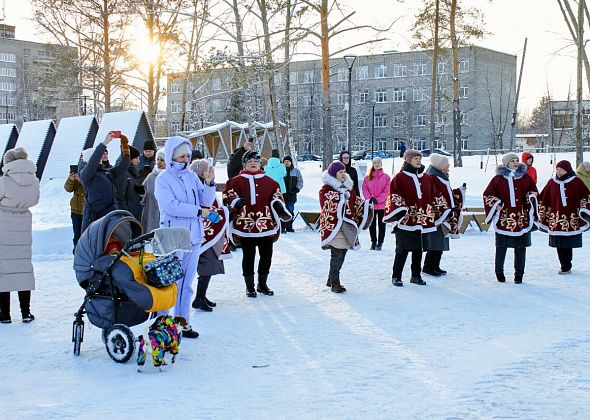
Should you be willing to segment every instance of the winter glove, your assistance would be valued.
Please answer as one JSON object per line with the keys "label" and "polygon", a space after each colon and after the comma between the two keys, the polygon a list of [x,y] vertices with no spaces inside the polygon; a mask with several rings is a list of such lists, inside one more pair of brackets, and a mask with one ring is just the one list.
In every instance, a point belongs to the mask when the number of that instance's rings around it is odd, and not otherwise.
{"label": "winter glove", "polygon": [[145,193],[145,187],[142,185],[134,185],[133,188],[136,193],[140,195],[144,195]]}
{"label": "winter glove", "polygon": [[211,223],[215,224],[219,222],[220,222],[221,218],[217,213],[211,212],[203,219],[209,220]]}
{"label": "winter glove", "polygon": [[130,156],[129,140],[128,139],[125,135],[121,135],[120,140],[121,146],[121,151],[124,156]]}
{"label": "winter glove", "polygon": [[372,196],[369,200],[369,204],[375,205],[376,203],[377,205],[377,200],[373,197]]}
{"label": "winter glove", "polygon": [[240,209],[246,205],[246,202],[244,198],[241,198],[237,200],[233,207],[235,209]]}

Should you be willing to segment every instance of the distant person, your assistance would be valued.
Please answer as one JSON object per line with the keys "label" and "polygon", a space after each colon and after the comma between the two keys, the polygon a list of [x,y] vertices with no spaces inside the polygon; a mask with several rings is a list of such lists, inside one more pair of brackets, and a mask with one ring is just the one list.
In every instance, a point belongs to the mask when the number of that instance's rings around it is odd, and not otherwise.
{"label": "distant person", "polygon": [[128,210],[139,222],[142,214],[142,197],[146,191],[142,185],[143,179],[140,175],[139,165],[140,157],[139,150],[132,146],[129,146],[130,154],[130,162],[127,171],[118,174],[114,178],[116,189],[116,197],[119,209]]}
{"label": "distant person", "polygon": [[0,178],[0,247],[1,251],[0,256],[0,323],[11,323],[10,306],[10,292],[18,291],[20,307],[23,322],[28,323],[35,319],[30,310],[31,290],[35,290],[35,278],[31,259],[32,249],[32,215],[29,208],[35,206],[39,200],[39,181],[36,176],[37,167],[28,157],[26,150],[20,147],[6,151],[3,160],[3,174]]}
{"label": "distant person", "polygon": [[191,162],[194,162],[192,161],[203,159],[204,157],[203,153],[199,150],[198,149],[194,149],[191,154]]}
{"label": "distant person", "polygon": [[102,157],[101,158],[101,164],[104,170],[105,169],[110,169],[114,166],[110,164],[109,159],[109,153],[107,148],[103,153]]}
{"label": "distant person", "polygon": [[386,226],[383,220],[386,202],[389,195],[390,177],[383,170],[381,157],[374,157],[370,168],[362,186],[364,198],[368,200],[373,205],[374,211],[374,217],[369,229],[371,240],[371,250],[381,250],[385,238]]}
{"label": "distant person", "polygon": [[400,145],[400,152],[399,157],[402,158],[403,158],[404,154],[407,149],[406,143],[402,141]]}
{"label": "distant person", "polygon": [[537,183],[537,173],[536,168],[533,167],[534,158],[532,154],[529,152],[524,152],[522,155],[522,161],[526,166],[526,171],[528,175],[532,178],[535,184]]}
{"label": "distant person", "polygon": [[352,165],[351,153],[345,150],[340,152],[339,160],[344,164],[346,168],[346,172],[350,177],[353,182],[353,189],[358,197],[361,197],[359,186],[358,174],[356,170]]}
{"label": "distant person", "polygon": [[588,161],[583,161],[577,168],[576,173],[577,177],[581,179],[584,183],[586,187],[590,189],[590,162]]}
{"label": "distant person", "polygon": [[160,216],[158,203],[155,197],[155,180],[159,173],[163,171],[166,167],[165,160],[165,153],[164,149],[161,149],[156,152],[156,164],[153,170],[146,178],[142,184],[145,190],[145,193],[142,200],[143,207],[142,212],[141,222],[144,232],[150,232],[160,226]]}
{"label": "distant person", "polygon": [[284,179],[286,175],[286,169],[284,164],[280,161],[279,157],[279,153],[277,149],[272,149],[271,153],[271,157],[268,161],[268,164],[264,168],[264,172],[279,184],[281,193],[284,194],[286,190]]}
{"label": "distant person", "polygon": [[242,146],[236,149],[228,162],[227,166],[228,180],[229,180],[238,175],[243,168],[243,162],[242,164],[243,157],[246,152],[251,150],[253,143],[253,139],[249,138]]}
{"label": "distant person", "polygon": [[79,176],[78,172],[71,172],[68,177],[63,188],[70,193],[74,193],[70,201],[71,215],[74,236],[73,239],[74,249],[79,239],[82,231],[83,211],[85,196],[85,191]]}
{"label": "distant person", "polygon": [[126,173],[130,162],[130,150],[127,137],[122,134],[120,138],[122,158],[116,166],[109,169],[104,168],[101,163],[105,151],[108,145],[114,138],[112,132],[109,132],[103,141],[94,148],[87,149],[82,152],[83,157],[79,172],[81,181],[86,192],[86,199],[84,205],[82,231],[83,233],[89,224],[116,209],[117,207],[115,184],[115,178],[121,174]]}
{"label": "distant person", "polygon": [[[157,149],[156,143],[152,140],[146,140],[143,145],[143,150],[140,157],[138,166],[141,171],[147,166],[149,165],[150,171],[154,168],[156,161],[155,157],[155,153]],[[144,177],[147,176],[147,172]]]}
{"label": "distant person", "polygon": [[[289,156],[285,156],[283,159],[283,163],[286,169],[286,174],[284,178],[285,187],[286,191],[283,195],[287,209],[292,214],[294,214],[294,207],[297,200],[297,194],[303,189],[303,178],[300,170],[293,166],[293,159]],[[283,224],[283,233],[288,232],[294,232],[293,226],[293,220]]]}

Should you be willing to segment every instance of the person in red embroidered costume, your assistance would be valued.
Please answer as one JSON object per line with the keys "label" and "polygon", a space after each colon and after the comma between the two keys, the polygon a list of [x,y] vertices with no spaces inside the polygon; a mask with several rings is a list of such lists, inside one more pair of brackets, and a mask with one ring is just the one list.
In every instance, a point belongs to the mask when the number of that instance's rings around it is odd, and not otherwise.
{"label": "person in red embroidered costume", "polygon": [[352,179],[346,172],[346,167],[341,161],[334,161],[322,175],[323,185],[319,192],[320,211],[319,228],[322,249],[331,251],[330,266],[327,284],[335,294],[345,292],[346,288],[341,285],[340,278],[340,270],[343,264],[348,249],[357,250],[361,248],[358,239],[359,229],[368,229],[373,217],[372,204],[357,196]]}
{"label": "person in red embroidered costume", "polygon": [[435,232],[437,228],[450,214],[451,210],[443,195],[437,188],[433,181],[432,177],[424,172],[425,167],[421,163],[422,155],[416,150],[408,148],[404,154],[404,162],[399,173],[395,175],[391,182],[389,195],[386,204],[384,221],[388,223],[394,223],[394,230],[396,237],[396,247],[392,278],[392,284],[399,287],[403,286],[402,274],[408,253],[412,252],[411,273],[410,282],[419,285],[427,285],[421,276],[422,250],[422,235],[431,232]]}
{"label": "person in red embroidered costume", "polygon": [[572,268],[573,248],[582,248],[582,233],[590,228],[590,191],[582,180],[577,177],[570,163],[565,159],[556,164],[555,176],[550,179],[539,195],[539,218],[537,225],[540,230],[549,234],[549,246],[556,248],[561,267],[559,274],[570,274]]}
{"label": "person in red embroidered costume", "polygon": [[442,193],[451,210],[449,218],[437,227],[436,231],[422,234],[423,249],[427,250],[424,261],[422,272],[434,277],[439,277],[448,273],[440,268],[440,264],[443,252],[450,250],[449,238],[459,238],[459,230],[462,223],[462,209],[465,198],[466,184],[459,188],[451,189],[449,177],[450,163],[448,157],[440,154],[432,153],[430,156],[430,165],[427,171],[436,187],[436,189]]}
{"label": "person in red embroidered costume", "polygon": [[502,164],[498,166],[496,171],[497,175],[493,177],[483,194],[484,208],[486,216],[486,223],[495,225],[495,244],[496,248],[495,259],[495,271],[498,282],[505,282],[504,265],[507,248],[513,248],[515,256],[514,261],[515,276],[513,281],[517,284],[522,283],[524,273],[526,257],[526,248],[532,245],[530,233],[534,225],[534,218],[537,213],[537,198],[538,190],[533,180],[527,173],[527,166],[523,163],[519,163],[518,154],[509,152],[502,157]]}
{"label": "person in red embroidered costume", "polygon": [[[246,285],[248,297],[257,297],[257,292],[270,296],[275,293],[268,288],[267,281],[272,260],[273,242],[277,240],[280,234],[281,224],[291,220],[292,216],[286,208],[278,183],[266,175],[261,169],[261,157],[257,151],[249,150],[244,154],[243,161],[244,168],[239,175],[228,180],[222,195],[224,204],[232,208],[234,213],[229,229],[231,240],[236,245],[241,244],[242,250],[242,270]],[[258,283],[255,290],[254,283],[254,265],[257,247],[260,257],[258,268]]]}

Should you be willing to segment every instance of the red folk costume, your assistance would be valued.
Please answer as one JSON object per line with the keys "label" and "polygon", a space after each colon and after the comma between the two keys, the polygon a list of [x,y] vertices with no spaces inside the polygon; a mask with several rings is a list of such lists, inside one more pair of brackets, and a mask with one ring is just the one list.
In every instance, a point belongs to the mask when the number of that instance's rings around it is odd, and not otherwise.
{"label": "red folk costume", "polygon": [[395,175],[390,184],[390,193],[386,203],[384,221],[390,223],[397,223],[397,228],[408,231],[419,231],[423,233],[434,232],[440,224],[449,217],[451,210],[442,192],[433,181],[433,177],[423,172],[424,166],[416,169],[405,163],[401,171]]}
{"label": "red folk costume", "polygon": [[222,205],[216,197],[210,209],[210,211],[219,215],[221,219],[218,223],[213,223],[207,219],[203,219],[204,235],[204,239],[199,252],[203,253],[210,248],[214,248],[219,259],[227,259],[232,257],[231,254],[229,240],[229,218],[230,220],[228,207]]}
{"label": "red folk costume", "polygon": [[358,239],[359,230],[368,228],[372,221],[373,212],[370,208],[370,203],[357,196],[353,186],[353,181],[347,173],[344,182],[341,182],[334,177],[325,172],[322,179],[324,183],[319,192],[320,211],[319,224],[319,229],[321,240],[321,248],[326,249],[341,229],[349,244],[352,244],[350,249],[355,250],[361,249]]}
{"label": "red folk costume", "polygon": [[574,175],[564,180],[560,180],[556,177],[551,178],[540,194],[539,199],[539,218],[537,225],[540,230],[555,236],[570,236],[582,233],[590,228],[590,191],[582,181]]}
{"label": "red folk costume", "polygon": [[464,187],[452,189],[450,185],[450,181],[435,175],[430,175],[437,191],[440,191],[448,205],[450,209],[449,216],[443,223],[443,232],[445,232],[445,236],[449,236],[454,238],[458,238],[460,233],[459,231],[463,221],[463,214],[462,210],[465,202],[465,196],[466,188]]}
{"label": "red folk costume", "polygon": [[493,177],[483,194],[484,208],[486,216],[485,222],[489,224],[494,223],[496,232],[508,236],[521,236],[531,231],[534,225],[534,218],[538,214],[537,199],[538,190],[533,180],[527,173],[527,169],[525,164],[520,163],[517,169],[513,171],[502,165],[497,167],[497,175]]}
{"label": "red folk costume", "polygon": [[246,204],[237,211],[229,227],[230,239],[235,243],[239,242],[239,238],[275,236],[275,240],[279,238],[281,222],[291,221],[292,216],[286,208],[278,183],[268,176],[261,170],[253,172],[242,170],[239,175],[228,180],[222,195],[224,204],[233,208],[240,198],[244,199]]}

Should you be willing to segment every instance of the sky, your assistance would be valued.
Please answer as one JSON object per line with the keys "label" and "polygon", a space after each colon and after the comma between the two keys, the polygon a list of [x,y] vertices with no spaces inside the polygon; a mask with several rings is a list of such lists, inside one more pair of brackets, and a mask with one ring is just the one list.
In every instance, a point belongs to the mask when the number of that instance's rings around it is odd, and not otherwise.
{"label": "sky", "polygon": [[[464,6],[476,6],[483,12],[486,30],[491,33],[485,38],[474,43],[478,45],[518,56],[518,67],[522,56],[524,40],[528,36],[528,41],[519,104],[519,113],[530,113],[539,100],[548,90],[555,99],[566,99],[569,91],[574,92],[576,83],[575,74],[575,48],[568,39],[568,32],[556,2],[552,0],[462,0]],[[370,48],[373,53],[394,49],[400,51],[409,50],[411,39],[411,31],[415,13],[421,4],[421,0],[365,0],[362,4],[368,7],[358,8],[358,0],[340,0],[350,10],[358,9],[352,19],[357,24],[370,24],[383,27],[394,21],[393,26],[386,36],[388,40]],[[40,37],[32,19],[31,0],[4,0],[5,21],[17,27],[17,39],[38,41]],[[341,41],[348,45],[358,41],[358,34],[351,33],[351,38]],[[369,47],[361,47],[353,51],[358,54],[369,53]],[[588,91],[583,96],[588,97]]]}

